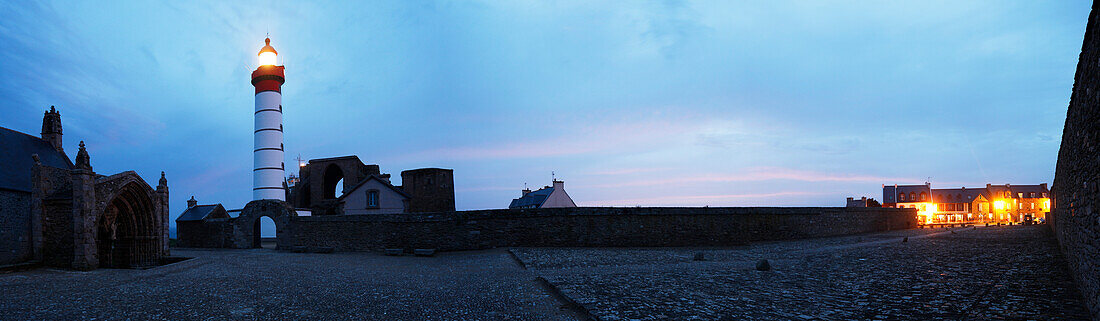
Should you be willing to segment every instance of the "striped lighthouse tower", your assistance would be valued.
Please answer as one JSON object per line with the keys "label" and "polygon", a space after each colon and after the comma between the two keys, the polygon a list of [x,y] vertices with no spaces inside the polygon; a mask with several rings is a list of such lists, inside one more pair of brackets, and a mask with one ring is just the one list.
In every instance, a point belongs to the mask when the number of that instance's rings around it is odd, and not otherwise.
{"label": "striped lighthouse tower", "polygon": [[264,47],[259,52],[259,66],[252,74],[251,82],[255,88],[255,114],[253,188],[253,200],[270,199],[286,200],[284,184],[284,163],[281,93],[281,86],[284,82],[284,66],[276,66],[277,53],[270,43],[270,38],[266,38]]}

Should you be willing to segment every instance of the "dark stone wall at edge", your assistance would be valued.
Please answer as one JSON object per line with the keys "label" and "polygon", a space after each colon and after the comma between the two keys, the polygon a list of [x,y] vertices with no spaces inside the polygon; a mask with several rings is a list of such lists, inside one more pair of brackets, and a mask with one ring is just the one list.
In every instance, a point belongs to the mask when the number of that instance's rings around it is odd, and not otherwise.
{"label": "dark stone wall at edge", "polygon": [[1048,218],[1066,258],[1077,285],[1085,298],[1094,320],[1100,320],[1100,212],[1100,157],[1100,79],[1100,27],[1095,2],[1090,14],[1080,55],[1057,162],[1055,179],[1051,189],[1053,210]]}

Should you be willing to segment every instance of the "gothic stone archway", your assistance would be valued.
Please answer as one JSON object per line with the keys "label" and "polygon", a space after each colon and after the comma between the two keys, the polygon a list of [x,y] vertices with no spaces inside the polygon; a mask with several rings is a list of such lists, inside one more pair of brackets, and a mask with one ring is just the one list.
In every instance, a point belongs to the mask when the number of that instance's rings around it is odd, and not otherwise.
{"label": "gothic stone archway", "polygon": [[265,216],[271,218],[274,222],[276,226],[277,249],[285,249],[289,247],[289,238],[287,237],[288,223],[291,216],[297,216],[296,212],[288,203],[278,200],[256,200],[248,203],[237,218],[234,219],[233,230],[233,248],[254,248],[258,247],[259,233],[258,224],[260,218]]}
{"label": "gothic stone archway", "polygon": [[94,234],[96,266],[106,268],[138,268],[158,265],[162,257],[167,255],[164,235],[164,204],[161,196],[133,172],[124,172],[97,180],[95,187],[96,199],[105,201],[97,204],[95,212]]}

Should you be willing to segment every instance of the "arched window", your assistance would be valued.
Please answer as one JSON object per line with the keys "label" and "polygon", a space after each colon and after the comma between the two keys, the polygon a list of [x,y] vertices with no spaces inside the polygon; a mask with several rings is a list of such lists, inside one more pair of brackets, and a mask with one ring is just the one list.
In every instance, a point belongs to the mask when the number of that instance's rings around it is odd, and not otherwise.
{"label": "arched window", "polygon": [[902,202],[903,202],[907,199],[906,198],[904,193],[899,193],[898,196],[898,200]]}
{"label": "arched window", "polygon": [[920,201],[922,201],[922,202],[927,200],[927,194],[923,192],[921,192],[920,195]]}
{"label": "arched window", "polygon": [[324,173],[323,183],[324,193],[323,195],[325,199],[334,199],[343,194],[343,184],[344,174],[340,167],[335,164],[330,164],[326,169]]}
{"label": "arched window", "polygon": [[909,194],[909,198],[911,201],[915,201],[917,200],[916,195],[914,192],[910,192]]}

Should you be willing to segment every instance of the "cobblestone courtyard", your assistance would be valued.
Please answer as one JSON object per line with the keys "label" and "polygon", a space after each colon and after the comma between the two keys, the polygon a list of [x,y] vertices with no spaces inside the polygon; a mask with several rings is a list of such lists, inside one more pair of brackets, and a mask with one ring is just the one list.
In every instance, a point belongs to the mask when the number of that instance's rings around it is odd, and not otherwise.
{"label": "cobblestone courtyard", "polygon": [[[46,269],[0,274],[0,317],[7,319],[248,319],[547,320],[574,320],[589,315],[608,320],[856,319],[912,320],[959,319],[1058,320],[1087,318],[1087,314],[1045,227],[1008,226],[953,230],[911,230],[833,238],[764,243],[732,248],[577,249],[561,248],[533,248],[500,250],[440,254],[435,257],[389,257],[371,253],[305,254],[264,250],[173,250],[173,254],[196,258],[148,270],[102,270],[83,272]],[[774,270],[756,271],[759,259],[768,259]],[[572,308],[554,295],[559,291],[582,308]],[[549,281],[550,288],[539,283],[539,277]],[[694,260],[702,252],[703,261]]]}

